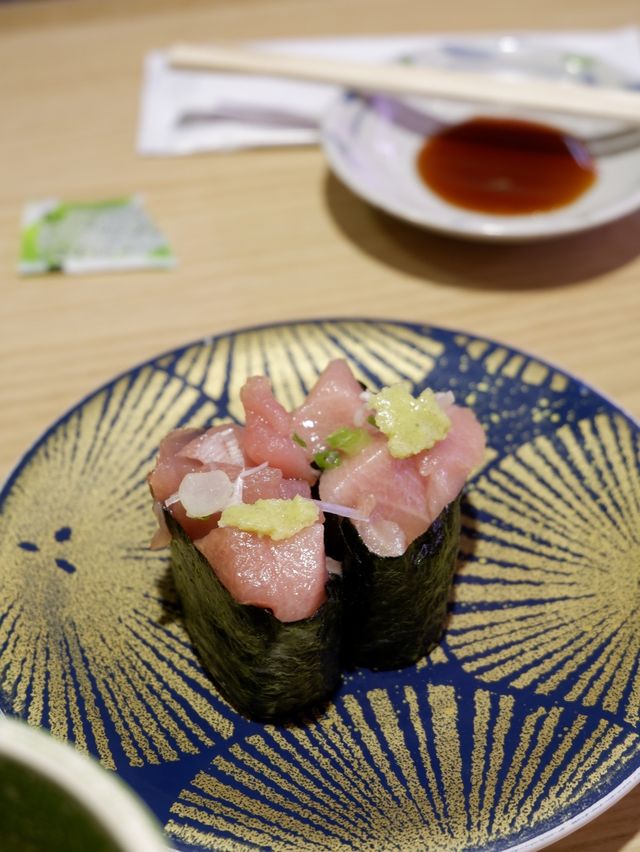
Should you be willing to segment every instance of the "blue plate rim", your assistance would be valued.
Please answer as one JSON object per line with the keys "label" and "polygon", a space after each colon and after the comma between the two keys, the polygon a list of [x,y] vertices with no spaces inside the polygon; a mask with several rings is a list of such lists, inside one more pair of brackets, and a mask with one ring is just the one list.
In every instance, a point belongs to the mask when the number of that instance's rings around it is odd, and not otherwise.
{"label": "blue plate rim", "polygon": [[[512,353],[522,355],[564,376],[600,399],[611,409],[625,418],[631,426],[640,433],[640,421],[609,396],[566,369],[525,349],[477,332],[435,324],[405,320],[394,318],[346,316],[333,316],[320,318],[302,318],[250,324],[193,339],[176,347],[170,347],[123,370],[82,396],[48,425],[23,453],[0,486],[0,515],[3,510],[4,502],[23,469],[56,428],[97,395],[124,378],[154,364],[160,360],[184,352],[195,346],[213,343],[222,338],[297,325],[359,323],[367,325],[383,325],[400,326],[421,334],[431,331],[441,332],[447,335],[465,337],[508,349]],[[588,824],[615,805],[640,783],[640,764],[614,788],[582,811],[560,824],[538,835],[504,848],[505,852],[534,852],[571,834]],[[178,846],[170,845],[169,849],[178,852]],[[15,718],[12,714],[6,713],[7,718]]]}

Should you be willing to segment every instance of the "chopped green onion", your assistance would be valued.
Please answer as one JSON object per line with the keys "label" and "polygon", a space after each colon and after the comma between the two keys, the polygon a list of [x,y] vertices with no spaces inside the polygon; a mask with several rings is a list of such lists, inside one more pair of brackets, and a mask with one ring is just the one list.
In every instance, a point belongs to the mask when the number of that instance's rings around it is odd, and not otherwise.
{"label": "chopped green onion", "polygon": [[372,426],[377,427],[376,419],[374,413],[367,418],[367,423],[368,423]]}
{"label": "chopped green onion", "polygon": [[341,462],[341,458],[340,453],[336,450],[326,450],[318,452],[314,455],[313,459],[316,465],[322,470],[327,470],[339,466]]}
{"label": "chopped green onion", "polygon": [[349,456],[355,455],[363,449],[369,444],[371,439],[369,434],[364,428],[354,428],[345,426],[340,428],[327,437],[327,443],[329,447],[335,450],[339,450]]}
{"label": "chopped green onion", "polygon": [[307,445],[307,444],[295,431],[292,435],[292,437],[293,441],[301,447],[306,449]]}

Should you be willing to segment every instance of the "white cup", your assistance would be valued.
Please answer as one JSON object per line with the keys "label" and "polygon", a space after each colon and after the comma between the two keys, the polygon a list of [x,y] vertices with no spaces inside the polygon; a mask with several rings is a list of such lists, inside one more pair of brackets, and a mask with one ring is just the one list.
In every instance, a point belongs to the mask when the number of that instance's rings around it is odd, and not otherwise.
{"label": "white cup", "polygon": [[99,763],[41,730],[14,719],[0,718],[0,851],[5,852],[77,852],[167,852],[168,848],[159,825],[150,811],[132,790],[113,773],[102,768]]}

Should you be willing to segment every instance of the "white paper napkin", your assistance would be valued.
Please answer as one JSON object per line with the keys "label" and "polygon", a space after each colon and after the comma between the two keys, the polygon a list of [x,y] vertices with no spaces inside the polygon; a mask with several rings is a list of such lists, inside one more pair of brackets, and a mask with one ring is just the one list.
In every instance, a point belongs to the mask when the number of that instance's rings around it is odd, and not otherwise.
{"label": "white paper napkin", "polygon": [[[137,145],[138,152],[143,155],[183,155],[206,151],[225,151],[251,147],[315,144],[318,139],[318,126],[323,114],[339,92],[336,88],[320,84],[249,75],[186,71],[169,68],[165,52],[157,50],[145,57]],[[471,46],[480,39],[497,38],[525,40],[529,47],[544,46],[599,59],[640,80],[640,31],[633,27],[607,31],[501,34],[398,35],[394,36],[271,41],[253,44],[260,50],[366,62],[392,61],[401,56],[453,44]]]}

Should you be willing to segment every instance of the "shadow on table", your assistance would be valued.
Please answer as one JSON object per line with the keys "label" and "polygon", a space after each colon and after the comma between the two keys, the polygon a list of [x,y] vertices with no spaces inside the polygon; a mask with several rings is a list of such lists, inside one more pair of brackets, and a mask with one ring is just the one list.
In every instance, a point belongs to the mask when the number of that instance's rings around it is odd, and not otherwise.
{"label": "shadow on table", "polygon": [[343,234],[362,251],[387,265],[410,275],[437,283],[477,289],[510,290],[553,288],[598,277],[628,263],[640,254],[640,211],[612,223],[577,234],[538,242],[518,244],[493,244],[468,241],[440,235],[404,222],[376,209],[351,192],[331,172],[327,172],[324,191],[327,208],[334,221]]}

